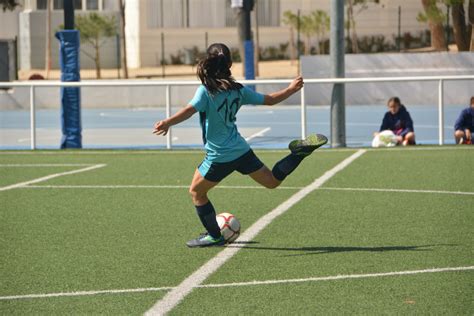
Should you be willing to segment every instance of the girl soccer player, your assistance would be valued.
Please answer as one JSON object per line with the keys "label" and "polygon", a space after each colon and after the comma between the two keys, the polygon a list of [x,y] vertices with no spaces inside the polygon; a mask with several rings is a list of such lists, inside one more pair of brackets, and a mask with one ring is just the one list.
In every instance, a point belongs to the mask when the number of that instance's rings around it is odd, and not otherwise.
{"label": "girl soccer player", "polygon": [[202,136],[206,151],[206,156],[196,170],[189,190],[198,215],[207,232],[187,242],[187,247],[201,247],[221,245],[226,244],[216,220],[216,212],[206,193],[235,170],[245,175],[249,175],[253,180],[267,188],[277,188],[287,176],[292,173],[305,157],[311,154],[314,150],[327,143],[327,137],[318,134],[310,136],[304,140],[295,140],[289,143],[290,154],[281,160],[270,170],[259,160],[245,140],[239,133],[235,124],[237,112],[243,104],[266,105],[274,105],[286,99],[298,91],[303,87],[303,79],[298,77],[285,89],[266,95],[262,95],[235,81],[230,70],[232,63],[230,52],[226,45],[219,43],[214,43],[207,50],[207,56],[198,63],[197,74],[202,83],[188,105],[169,118],[155,123],[153,133],[157,135],[166,135],[170,127],[186,120],[198,111],[202,130]]}

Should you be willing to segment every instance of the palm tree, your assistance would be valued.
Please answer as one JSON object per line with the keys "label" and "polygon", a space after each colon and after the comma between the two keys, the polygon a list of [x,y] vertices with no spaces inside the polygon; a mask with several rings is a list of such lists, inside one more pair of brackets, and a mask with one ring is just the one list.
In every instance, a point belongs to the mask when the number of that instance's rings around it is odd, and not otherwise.
{"label": "palm tree", "polygon": [[320,49],[320,41],[325,39],[326,32],[329,28],[330,23],[330,19],[328,15],[325,11],[319,10],[317,10],[312,12],[313,21],[315,29],[315,33],[317,37],[316,40],[317,46],[316,44],[316,49],[318,54],[325,54],[324,45],[322,45],[322,49]]}
{"label": "palm tree", "polygon": [[316,32],[316,27],[315,22],[312,16],[313,15],[306,15],[301,17],[301,32],[305,37],[305,42],[304,53],[305,55],[309,55],[311,51],[311,38]]}
{"label": "palm tree", "polygon": [[290,47],[290,58],[292,61],[296,59],[296,46],[294,40],[294,33],[298,26],[298,16],[290,11],[285,11],[283,14],[283,22],[284,24],[289,26],[290,28],[290,37],[289,41]]}

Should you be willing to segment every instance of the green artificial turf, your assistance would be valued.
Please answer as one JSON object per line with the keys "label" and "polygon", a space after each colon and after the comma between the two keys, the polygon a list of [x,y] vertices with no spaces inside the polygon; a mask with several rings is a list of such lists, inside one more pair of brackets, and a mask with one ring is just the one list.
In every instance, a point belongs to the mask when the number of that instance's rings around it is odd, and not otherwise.
{"label": "green artificial turf", "polygon": [[284,284],[235,287],[196,289],[186,300],[170,313],[170,315],[208,315],[212,314],[229,315],[408,315],[471,315],[474,305],[472,298],[474,277],[474,273],[470,272],[452,272],[373,278]]}
{"label": "green artificial turf", "polygon": [[[25,164],[56,163],[107,164],[103,168],[55,178],[35,185],[178,185],[184,188],[23,188],[0,192],[0,296],[46,293],[175,286],[219,252],[221,248],[187,249],[183,242],[203,232],[187,191],[195,168],[203,157],[202,152],[135,152],[131,151],[67,152],[40,151],[26,154],[16,153],[0,154],[0,164]],[[324,190],[325,187],[415,189],[473,192],[471,174],[459,166],[459,161],[472,161],[474,151],[455,147],[441,150],[370,150],[275,220],[204,283],[227,283],[261,280],[303,278],[347,274],[374,273],[474,265],[474,254],[472,232],[474,195],[465,195]],[[466,314],[472,311],[472,271],[294,284],[195,289],[172,313],[185,315],[210,313],[243,314],[263,313],[270,314],[441,314],[445,313]],[[310,157],[282,184],[293,189],[245,189],[215,188],[209,195],[218,212],[231,212],[238,216],[244,230],[257,220],[356,151],[320,150]],[[11,300],[0,300],[0,314],[142,314],[166,292],[152,292]],[[0,168],[0,187],[56,173],[83,168],[78,167]],[[257,186],[250,178],[235,173],[222,182],[222,186]],[[258,151],[259,157],[270,167],[287,153]]]}
{"label": "green artificial turf", "polygon": [[0,301],[0,314],[5,315],[142,315],[146,310],[146,306],[153,305],[155,301],[161,298],[167,292],[161,291],[155,292],[126,293],[116,294],[102,294],[91,296],[58,297],[35,299]]}
{"label": "green artificial turf", "polygon": [[20,167],[4,167],[0,166],[0,187],[11,185],[22,182],[25,182],[34,179],[39,178],[56,173],[60,173],[62,172],[69,171],[81,168],[85,168],[87,166],[75,167],[33,167],[35,168],[29,167],[22,168]]}

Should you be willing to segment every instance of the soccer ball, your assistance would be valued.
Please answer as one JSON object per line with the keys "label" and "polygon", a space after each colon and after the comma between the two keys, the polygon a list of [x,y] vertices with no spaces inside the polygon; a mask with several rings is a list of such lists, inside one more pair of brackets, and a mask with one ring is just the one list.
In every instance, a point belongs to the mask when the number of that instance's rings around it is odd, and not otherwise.
{"label": "soccer ball", "polygon": [[221,230],[222,235],[226,241],[226,242],[230,243],[234,241],[239,237],[240,233],[240,223],[236,217],[232,214],[228,213],[221,213],[216,216],[216,219]]}

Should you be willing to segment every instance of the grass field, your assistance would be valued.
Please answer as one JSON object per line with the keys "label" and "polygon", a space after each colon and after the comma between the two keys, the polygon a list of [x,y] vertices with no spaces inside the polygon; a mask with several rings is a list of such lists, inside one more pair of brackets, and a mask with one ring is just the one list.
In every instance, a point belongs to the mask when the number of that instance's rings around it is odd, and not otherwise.
{"label": "grass field", "polygon": [[[474,195],[472,166],[474,150],[468,147],[419,147],[410,149],[367,150],[338,172],[327,173],[358,150],[319,150],[309,158],[276,190],[260,189],[247,177],[235,173],[210,193],[210,197],[219,212],[233,212],[240,219],[244,231],[286,201],[324,175],[325,180],[272,221],[251,240],[243,240],[223,249],[237,249],[234,255],[172,308],[171,315],[209,314],[472,314],[474,310]],[[143,314],[212,258],[219,256],[223,248],[187,249],[183,243],[203,231],[186,190],[194,170],[204,155],[198,151],[65,151],[5,152],[0,152],[0,314]],[[260,158],[270,167],[286,153],[282,151],[258,151]]]}

